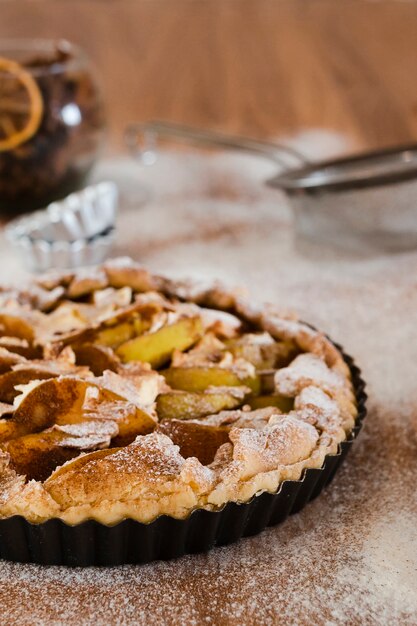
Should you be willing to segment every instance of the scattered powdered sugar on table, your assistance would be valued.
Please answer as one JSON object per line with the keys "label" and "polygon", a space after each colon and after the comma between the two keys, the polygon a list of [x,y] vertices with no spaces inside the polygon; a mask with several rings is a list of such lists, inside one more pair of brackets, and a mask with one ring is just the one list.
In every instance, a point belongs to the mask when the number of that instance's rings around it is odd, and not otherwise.
{"label": "scattered powdered sugar on table", "polygon": [[[154,270],[206,278],[220,278],[230,285],[246,285],[256,299],[273,301],[281,307],[297,309],[302,317],[327,331],[358,361],[368,382],[370,412],[361,435],[331,486],[320,497],[282,525],[228,547],[216,549],[206,555],[188,556],[173,562],[111,568],[77,570],[0,562],[0,624],[9,625],[157,625],[174,624],[330,626],[417,625],[417,382],[417,252],[389,257],[354,259],[333,256],[322,250],[302,256],[292,244],[289,210],[279,192],[262,187],[261,181],[273,173],[270,166],[242,156],[195,156],[167,153],[155,167],[147,170],[121,162],[114,171],[123,171],[125,185],[130,184],[119,222],[120,242],[117,252],[134,256]],[[7,244],[0,248],[0,280],[19,275]],[[135,185],[146,202],[142,206],[134,207]]]}

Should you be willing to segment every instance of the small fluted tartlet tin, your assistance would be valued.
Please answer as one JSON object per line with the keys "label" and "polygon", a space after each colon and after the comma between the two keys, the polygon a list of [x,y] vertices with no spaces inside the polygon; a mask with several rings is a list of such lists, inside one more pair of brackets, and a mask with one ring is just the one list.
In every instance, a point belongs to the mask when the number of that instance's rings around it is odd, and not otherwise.
{"label": "small fluted tartlet tin", "polygon": [[111,182],[102,182],[67,196],[64,200],[52,203],[47,208],[12,221],[6,228],[6,236],[20,253],[27,268],[32,271],[45,271],[51,269],[65,269],[101,263],[108,255],[113,244],[118,198],[117,186]]}
{"label": "small fluted tartlet tin", "polygon": [[196,508],[184,521],[163,515],[147,525],[128,518],[110,527],[92,519],[72,526],[56,518],[39,524],[32,524],[20,515],[0,520],[0,558],[18,562],[29,562],[48,565],[85,566],[108,566],[126,564],[142,564],[157,560],[168,560],[188,554],[206,552],[216,546],[230,544],[244,537],[258,534],[268,526],[274,526],[282,522],[290,515],[299,511],[309,502],[318,496],[331,481],[349,451],[361,428],[366,414],[366,402],[365,383],[353,359],[342,351],[342,355],[350,370],[358,409],[358,415],[354,427],[346,440],[341,443],[337,453],[327,455],[320,469],[306,469],[299,480],[283,482],[275,493],[264,492],[245,503],[229,503],[216,512]]}

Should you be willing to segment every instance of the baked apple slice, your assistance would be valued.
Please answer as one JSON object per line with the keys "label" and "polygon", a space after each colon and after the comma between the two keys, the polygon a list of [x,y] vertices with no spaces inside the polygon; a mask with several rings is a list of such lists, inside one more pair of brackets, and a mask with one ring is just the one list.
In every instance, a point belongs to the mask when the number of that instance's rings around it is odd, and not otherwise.
{"label": "baked apple slice", "polygon": [[294,399],[289,397],[285,397],[280,395],[275,394],[273,395],[262,395],[257,397],[249,398],[247,403],[249,404],[252,409],[260,409],[268,407],[275,407],[279,409],[282,413],[289,413],[294,407]]}
{"label": "baked apple slice", "polygon": [[58,467],[49,477],[44,484],[44,485],[51,493],[56,479],[70,475],[73,471],[77,471],[89,463],[89,462],[99,460],[115,453],[119,452],[122,448],[118,447],[113,448],[98,450],[84,454],[67,462],[63,465]]}
{"label": "baked apple slice", "polygon": [[[36,346],[30,343],[25,339],[21,339],[17,337],[7,336],[2,336],[0,339],[0,354],[3,349],[16,356],[20,356],[27,359],[41,359],[43,355],[43,350],[41,346]],[[0,359],[0,374],[7,370],[1,368],[3,359]]]}
{"label": "baked apple slice", "polygon": [[157,410],[160,420],[173,419],[194,419],[217,413],[223,410],[236,408],[242,405],[250,393],[250,389],[246,387],[213,387],[201,392],[192,392],[175,390],[165,393],[160,394],[157,399]]}
{"label": "baked apple slice", "polygon": [[181,455],[185,458],[192,457],[196,457],[203,465],[207,465],[212,462],[219,447],[223,444],[229,441],[229,428],[220,426],[208,425],[190,420],[182,420],[172,419],[165,421],[158,425],[157,431],[169,436],[173,443],[179,446]]}
{"label": "baked apple slice", "polygon": [[87,343],[91,343],[108,347],[115,348],[149,329],[152,323],[153,317],[161,311],[161,304],[151,299],[143,301],[139,300],[104,319],[97,322],[92,321],[90,325],[67,332],[59,332],[55,331],[51,337],[46,337],[53,343],[75,346]]}
{"label": "baked apple slice", "polygon": [[19,390],[15,387],[22,385],[26,385],[34,380],[44,380],[60,375],[57,373],[53,373],[47,368],[38,367],[38,368],[29,367],[24,369],[13,370],[3,374],[0,377],[0,402],[13,403],[15,397],[19,395]]}
{"label": "baked apple slice", "polygon": [[10,336],[25,340],[31,343],[35,337],[35,332],[31,323],[22,316],[3,311],[0,312],[0,336]]}
{"label": "baked apple slice", "polygon": [[[28,434],[44,430],[54,425],[76,424],[83,421],[95,419],[114,420],[119,426],[119,436],[124,440],[132,440],[136,435],[150,433],[155,428],[155,419],[145,409],[135,405],[113,391],[95,384],[94,380],[90,381],[69,377],[63,377],[36,383],[35,387],[27,392],[18,405],[12,418],[8,421],[14,423],[19,434]],[[85,398],[88,391],[91,397]]]}
{"label": "baked apple slice", "polygon": [[117,371],[120,361],[111,348],[101,345],[87,343],[78,346],[74,346],[73,350],[75,354],[77,365],[84,366],[88,366],[95,376],[101,376],[105,370]]}
{"label": "baked apple slice", "polygon": [[288,365],[299,352],[293,341],[275,341],[269,333],[257,333],[243,335],[242,337],[230,339],[226,342],[227,350],[231,352],[236,358],[242,358],[253,364],[256,368],[260,370],[283,367]]}
{"label": "baked apple slice", "polygon": [[4,419],[0,419],[0,444],[2,443],[21,436],[27,433],[28,429],[25,425],[16,423],[12,418]]}
{"label": "baked apple slice", "polygon": [[240,376],[232,369],[227,369],[223,367],[213,366],[197,366],[195,367],[172,367],[161,372],[165,378],[166,382],[174,389],[195,392],[201,392],[211,386],[218,387],[226,387],[245,386],[250,388],[254,394],[258,394],[260,390],[260,381],[258,375],[250,376],[246,375]]}
{"label": "baked apple slice", "polygon": [[203,331],[202,323],[199,317],[187,317],[165,326],[156,331],[141,335],[121,345],[116,351],[118,355],[124,362],[135,361],[149,362],[152,367],[156,368],[160,367],[170,360],[174,350],[184,350],[189,348],[201,338]]}
{"label": "baked apple slice", "polygon": [[53,427],[43,432],[20,437],[3,444],[2,449],[10,455],[11,465],[16,472],[26,476],[29,480],[33,479],[43,481],[60,465],[84,451],[93,449],[108,448],[112,437],[118,432],[117,426],[114,422],[102,420],[79,423],[75,425]]}
{"label": "baked apple slice", "polygon": [[6,443],[2,444],[1,448],[10,455],[11,463],[11,467],[19,474],[26,476],[28,480],[45,480],[57,466],[61,465],[70,459],[80,454],[80,450],[72,448],[66,448],[59,445],[60,441],[64,436],[56,431],[49,431],[41,433],[32,434],[14,439]]}

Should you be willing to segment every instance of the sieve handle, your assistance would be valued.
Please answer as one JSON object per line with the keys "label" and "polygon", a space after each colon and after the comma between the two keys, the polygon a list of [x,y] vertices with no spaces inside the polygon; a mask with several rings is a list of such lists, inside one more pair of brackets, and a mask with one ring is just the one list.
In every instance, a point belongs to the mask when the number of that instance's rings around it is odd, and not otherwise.
{"label": "sieve handle", "polygon": [[233,136],[209,130],[204,130],[164,121],[152,121],[144,123],[131,124],[127,127],[125,135],[126,143],[133,154],[147,164],[155,162],[157,142],[158,138],[171,138],[185,141],[194,144],[237,150],[254,154],[267,158],[286,170],[310,164],[306,157],[293,148],[282,144],[267,142],[240,136]]}

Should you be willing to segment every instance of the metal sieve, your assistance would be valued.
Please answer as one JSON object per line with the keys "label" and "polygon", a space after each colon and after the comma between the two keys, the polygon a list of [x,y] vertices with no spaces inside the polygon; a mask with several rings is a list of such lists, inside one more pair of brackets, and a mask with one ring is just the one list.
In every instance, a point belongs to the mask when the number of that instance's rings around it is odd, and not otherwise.
{"label": "metal sieve", "polygon": [[267,158],[280,166],[277,175],[267,181],[268,185],[284,192],[293,210],[296,234],[304,239],[355,252],[395,252],[417,248],[417,145],[409,145],[363,153],[344,158],[311,163],[303,154],[289,146],[236,136],[230,136],[215,132],[165,122],[155,121],[142,124],[130,124],[126,132],[126,141],[133,155],[147,163],[153,163],[156,157],[155,148],[159,137],[172,138],[203,145],[243,151]]}

